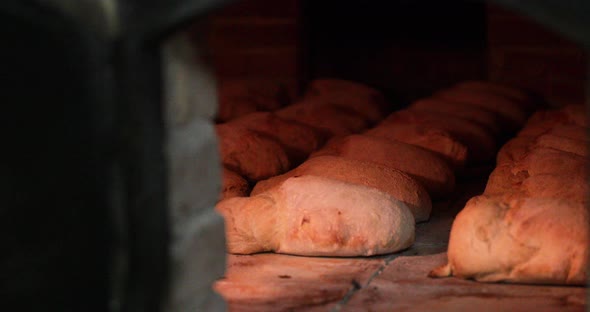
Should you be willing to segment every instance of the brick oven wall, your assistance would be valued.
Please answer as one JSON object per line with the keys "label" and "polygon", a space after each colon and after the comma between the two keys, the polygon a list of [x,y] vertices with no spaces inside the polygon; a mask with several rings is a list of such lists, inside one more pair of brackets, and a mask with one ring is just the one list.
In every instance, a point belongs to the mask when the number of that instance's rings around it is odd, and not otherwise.
{"label": "brick oven wall", "polygon": [[579,103],[584,101],[584,86],[587,80],[587,59],[583,48],[521,15],[496,6],[470,1],[439,2],[432,0],[398,3],[394,11],[386,4],[381,9],[377,2],[366,8],[335,1],[316,2],[300,0],[269,1],[265,0],[242,0],[233,3],[208,17],[206,37],[214,70],[219,80],[246,80],[277,81],[286,85],[292,96],[298,93],[310,77],[333,76],[360,81],[383,89],[398,106],[464,79],[486,79],[507,83],[535,91],[554,103]]}
{"label": "brick oven wall", "polygon": [[544,96],[551,103],[559,104],[564,103],[583,103],[585,98],[585,87],[587,79],[587,58],[583,48],[560,35],[517,13],[489,4],[487,10],[488,48],[489,54],[488,68],[489,80],[503,82],[530,89]]}
{"label": "brick oven wall", "polygon": [[278,1],[256,0],[243,0],[234,2],[209,16],[206,25],[207,29],[206,38],[213,67],[218,80],[222,81],[249,80],[280,82],[286,86],[292,95],[298,92],[304,68],[302,62],[302,48],[300,15],[301,9],[299,0],[284,0]]}

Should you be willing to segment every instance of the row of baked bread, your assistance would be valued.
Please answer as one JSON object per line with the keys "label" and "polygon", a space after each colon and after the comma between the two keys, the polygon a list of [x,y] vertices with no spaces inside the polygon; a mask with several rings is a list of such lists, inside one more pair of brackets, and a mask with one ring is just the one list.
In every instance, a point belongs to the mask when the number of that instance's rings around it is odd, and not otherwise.
{"label": "row of baked bread", "polygon": [[[217,209],[225,218],[228,249],[232,253],[250,253],[268,251],[306,255],[359,256],[393,252],[411,246],[414,238],[414,222],[428,220],[432,207],[431,198],[441,198],[451,193],[455,185],[455,171],[461,170],[465,164],[478,165],[495,157],[497,143],[504,134],[524,123],[534,104],[525,94],[512,89],[485,83],[473,82],[461,84],[437,94],[427,101],[434,103],[432,109],[414,104],[404,110],[393,113],[375,127],[363,133],[334,137],[300,166],[284,174],[257,183],[250,197],[231,198],[218,203]],[[469,117],[470,114],[493,116],[495,120],[487,124]],[[512,121],[508,130],[502,127],[506,119]],[[516,120],[519,115],[525,116],[524,120]],[[452,94],[454,100],[444,99]],[[509,91],[524,97],[512,96]]]}
{"label": "row of baked bread", "polygon": [[299,164],[332,137],[346,135],[364,130],[384,117],[386,107],[384,97],[377,91],[363,85],[341,80],[329,79],[320,79],[312,82],[303,98],[298,102],[273,112],[256,112],[244,115],[228,122],[216,125],[224,171],[224,187],[222,198],[248,195],[248,182],[254,182],[280,174]]}
{"label": "row of baked bread", "polygon": [[519,135],[503,146],[497,157],[497,166],[490,176],[483,195],[472,198],[458,215],[453,223],[448,250],[448,263],[432,271],[431,276],[455,276],[491,282],[502,281],[506,282],[584,285],[587,281],[587,270],[589,266],[590,224],[588,201],[588,127],[585,106],[579,105],[537,112],[529,120]]}

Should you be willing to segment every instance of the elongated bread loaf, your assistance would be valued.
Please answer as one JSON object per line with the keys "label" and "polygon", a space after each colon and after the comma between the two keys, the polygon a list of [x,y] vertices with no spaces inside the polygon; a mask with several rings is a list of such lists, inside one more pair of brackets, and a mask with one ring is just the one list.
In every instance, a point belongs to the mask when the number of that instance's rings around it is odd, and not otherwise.
{"label": "elongated bread loaf", "polygon": [[587,270],[589,263],[589,231],[590,221],[588,208],[582,203],[567,200],[538,198],[526,198],[505,203],[495,197],[479,196],[470,200],[454,221],[448,248],[448,264],[433,270],[429,275],[438,277],[451,275],[464,278],[472,278],[479,281],[490,282],[502,281],[507,282],[551,284],[584,285],[587,281]]}
{"label": "elongated bread loaf", "polygon": [[333,156],[320,156],[309,159],[298,167],[282,175],[276,176],[266,180],[258,182],[251,193],[252,196],[263,193],[280,186],[283,182],[292,177],[305,175],[318,176],[332,179],[354,184],[362,185],[375,188],[406,204],[414,216],[416,222],[424,221],[428,220],[432,207],[431,200],[426,190],[416,181],[404,173],[398,170],[371,162],[362,161]]}
{"label": "elongated bread loaf", "polygon": [[420,124],[400,123],[388,122],[390,123],[380,123],[375,127],[364,132],[363,134],[378,137],[385,138],[391,140],[395,140],[409,144],[419,146],[435,153],[446,161],[456,169],[464,168],[467,157],[467,147],[448,132],[442,129]]}
{"label": "elongated bread loaf", "polygon": [[586,107],[583,105],[568,105],[558,109],[536,111],[528,120],[523,130],[519,134],[519,136],[537,136],[546,132],[554,128],[559,125],[573,125],[588,128],[588,121]]}
{"label": "elongated bread loaf", "polygon": [[225,222],[227,247],[229,253],[247,254],[266,251],[309,256],[368,256],[393,252],[409,247],[414,242],[414,218],[406,205],[386,194],[373,188],[320,177],[307,176],[289,178],[278,187],[260,195],[247,198],[232,198],[218,203],[215,209],[223,215]]}
{"label": "elongated bread loaf", "polygon": [[289,120],[293,120],[321,130],[329,136],[340,136],[360,132],[368,127],[368,121],[362,116],[351,110],[344,107],[335,106],[317,98],[309,98],[293,104],[275,112],[280,117]]}
{"label": "elongated bread loaf", "polygon": [[228,123],[229,125],[241,127],[264,134],[277,140],[284,148],[292,164],[296,164],[301,162],[306,158],[315,150],[316,150],[325,142],[325,138],[318,130],[304,124],[295,121],[283,119],[272,113],[268,112],[257,112],[237,118]]}
{"label": "elongated bread loaf", "polygon": [[451,101],[467,103],[475,106],[482,107],[499,114],[510,121],[509,127],[512,129],[517,129],[523,126],[527,120],[529,113],[529,109],[525,103],[519,102],[499,95],[488,93],[484,93],[473,90],[454,88],[440,91],[434,94],[434,98],[439,98]]}
{"label": "elongated bread loaf", "polygon": [[458,117],[442,113],[434,113],[421,111],[403,110],[390,114],[382,123],[412,124],[425,125],[445,130],[462,142],[468,149],[469,160],[473,163],[478,163],[487,161],[495,157],[497,147],[496,144],[496,139],[488,130],[474,122]]}
{"label": "elongated bread loaf", "polygon": [[431,196],[436,198],[446,196],[454,189],[455,183],[454,173],[446,162],[435,154],[423,148],[397,141],[364,135],[351,135],[346,137],[332,139],[321,149],[309,157],[315,157],[328,155],[333,156],[340,156],[346,158],[372,162],[404,172],[424,186]]}
{"label": "elongated bread loaf", "polygon": [[319,98],[332,104],[350,109],[363,116],[371,123],[375,123],[384,118],[385,111],[388,105],[383,95],[377,90],[368,86],[355,82],[338,79],[316,79],[311,82],[305,94],[305,98]]}
{"label": "elongated bread loaf", "polygon": [[423,111],[444,113],[469,120],[477,123],[489,130],[494,136],[498,136],[506,132],[506,130],[502,123],[502,119],[495,113],[485,108],[468,104],[467,103],[455,102],[434,98],[426,98],[413,102],[410,107],[414,111]]}
{"label": "elongated bread loaf", "polygon": [[588,168],[588,159],[585,157],[551,148],[539,147],[526,152],[524,157],[517,161],[513,162],[506,162],[498,165],[489,177],[484,194],[489,195],[495,195],[512,192],[512,190],[520,186],[524,180],[530,177],[538,175],[547,174],[567,176],[585,175]]}
{"label": "elongated bread loaf", "polygon": [[248,183],[243,177],[236,173],[226,168],[223,168],[222,179],[222,188],[219,200],[227,199],[234,197],[240,197],[247,196],[249,187]]}
{"label": "elongated bread loaf", "polygon": [[566,138],[547,133],[536,138],[528,137],[516,137],[505,144],[500,150],[497,156],[497,164],[513,161],[517,161],[525,157],[526,153],[530,150],[542,147],[549,148],[574,154],[581,156],[588,156],[588,142],[584,141]]}
{"label": "elongated bread loaf", "polygon": [[216,126],[216,130],[219,140],[220,153],[223,165],[229,169],[236,172],[249,179],[255,181],[267,178],[284,172],[288,170],[290,166],[288,158],[282,146],[275,140],[262,134],[240,127],[236,127],[226,124],[220,124]]}
{"label": "elongated bread loaf", "polygon": [[533,96],[525,91],[521,90],[517,88],[497,83],[490,82],[484,81],[464,81],[453,86],[453,88],[458,89],[466,89],[474,91],[488,93],[497,94],[511,99],[518,102],[520,106],[523,105],[526,109],[531,110],[535,110],[538,104]]}
{"label": "elongated bread loaf", "polygon": [[280,84],[268,81],[246,80],[238,80],[236,81],[225,81],[221,82],[218,90],[219,102],[217,116],[217,120],[221,122],[225,122],[244,115],[257,111],[273,111],[285,105],[290,101],[289,96],[285,88]]}

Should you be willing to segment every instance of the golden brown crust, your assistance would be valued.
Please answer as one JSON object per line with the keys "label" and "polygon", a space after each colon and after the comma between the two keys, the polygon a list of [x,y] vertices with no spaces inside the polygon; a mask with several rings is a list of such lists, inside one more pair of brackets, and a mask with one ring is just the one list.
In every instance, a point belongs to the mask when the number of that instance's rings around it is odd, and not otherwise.
{"label": "golden brown crust", "polygon": [[471,162],[478,163],[484,162],[491,159],[495,156],[497,147],[495,137],[487,130],[481,126],[471,121],[458,117],[442,113],[433,113],[421,111],[402,110],[393,113],[386,118],[383,123],[426,125],[427,126],[441,129],[448,132],[462,142],[468,149],[468,154]]}
{"label": "golden brown crust", "polygon": [[463,103],[434,98],[425,98],[414,102],[410,106],[412,110],[416,111],[439,112],[466,119],[477,123],[483,126],[493,134],[493,135],[498,136],[510,129],[506,129],[502,122],[502,119],[495,113],[485,108]]}
{"label": "golden brown crust", "polygon": [[222,214],[226,223],[227,250],[231,253],[247,254],[265,251],[310,256],[368,256],[393,252],[409,247],[414,242],[414,219],[407,206],[388,195],[372,188],[314,176],[289,177],[281,186],[266,193],[248,198],[234,198],[218,203],[215,209]]}
{"label": "golden brown crust", "polygon": [[432,197],[442,197],[447,195],[454,189],[455,183],[454,173],[446,162],[435,154],[423,148],[397,141],[364,135],[352,135],[345,137],[332,139],[321,149],[309,157],[328,156],[339,156],[350,159],[373,162],[381,165],[399,170],[407,174],[423,185]]}
{"label": "golden brown crust", "polygon": [[466,89],[479,92],[490,93],[500,95],[511,99],[519,103],[529,110],[534,110],[538,105],[535,100],[531,95],[524,91],[520,89],[499,83],[492,82],[486,81],[464,81],[453,86],[453,88],[460,89]]}
{"label": "golden brown crust", "polygon": [[314,98],[303,100],[277,111],[276,114],[283,119],[292,120],[302,123],[314,128],[319,129],[330,136],[341,136],[359,132],[368,127],[368,121],[363,117],[354,112],[349,109],[332,105],[320,99]]}
{"label": "golden brown crust", "polygon": [[255,181],[267,178],[284,172],[288,170],[290,165],[288,158],[282,146],[274,139],[241,127],[236,127],[226,124],[215,125],[219,141],[220,153],[223,165],[228,168],[251,180]]}
{"label": "golden brown crust", "polygon": [[419,146],[435,153],[444,159],[456,169],[462,169],[465,165],[467,157],[467,147],[456,138],[448,132],[444,130],[426,125],[402,123],[381,123],[375,127],[362,133],[366,135],[384,138],[391,140],[395,140],[409,144]]}
{"label": "golden brown crust", "polygon": [[519,102],[499,95],[488,93],[484,93],[472,90],[466,89],[453,88],[440,91],[434,94],[434,97],[446,100],[465,103],[475,106],[482,107],[491,111],[495,112],[510,121],[510,127],[513,129],[517,129],[523,126],[528,117],[528,109]]}
{"label": "golden brown crust", "polygon": [[[470,200],[454,221],[449,243],[447,272],[455,276],[487,282],[495,282],[499,281],[526,283],[585,285],[587,276],[588,254],[588,247],[590,243],[588,233],[590,221],[588,210],[583,204],[566,200],[552,199],[525,198],[504,203],[496,197],[479,196]],[[433,275],[444,275],[445,271],[439,268]]]}
{"label": "golden brown crust", "polygon": [[347,159],[342,157],[330,156],[320,156],[309,159],[298,167],[284,174],[257,183],[252,192],[252,196],[263,193],[280,186],[286,180],[291,177],[298,176],[307,175],[324,177],[349,183],[362,185],[374,188],[388,194],[407,205],[412,212],[417,222],[428,220],[432,207],[431,200],[426,190],[416,181],[401,171],[370,162]]}
{"label": "golden brown crust", "polygon": [[257,132],[276,139],[285,149],[285,151],[289,157],[291,163],[296,164],[301,162],[324,143],[325,139],[321,132],[304,124],[294,121],[281,118],[275,114],[268,112],[257,112],[240,117],[229,122],[228,125],[242,127]]}
{"label": "golden brown crust", "polygon": [[320,98],[332,104],[350,109],[363,116],[371,123],[375,123],[384,118],[385,111],[388,105],[384,97],[379,91],[375,89],[360,83],[338,79],[316,79],[310,83],[305,94],[305,98]]}
{"label": "golden brown crust", "polygon": [[219,102],[216,121],[225,122],[252,112],[259,111],[273,111],[287,104],[290,100],[287,92],[284,86],[275,82],[267,81],[245,80],[239,80],[235,81],[225,81],[220,84],[218,91]]}
{"label": "golden brown crust", "polygon": [[248,195],[249,187],[248,183],[242,176],[237,173],[226,168],[223,168],[222,177],[222,189],[219,200],[227,199],[234,197],[242,197]]}

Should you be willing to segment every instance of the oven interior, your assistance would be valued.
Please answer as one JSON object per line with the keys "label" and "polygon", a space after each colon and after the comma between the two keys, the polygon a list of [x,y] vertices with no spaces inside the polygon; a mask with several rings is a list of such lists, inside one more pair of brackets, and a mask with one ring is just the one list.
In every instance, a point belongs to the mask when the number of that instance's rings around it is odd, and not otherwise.
{"label": "oven interior", "polygon": [[[550,309],[581,309],[585,304],[586,288],[491,285],[455,281],[437,284],[414,273],[433,265],[445,250],[452,219],[468,198],[481,192],[493,164],[483,170],[479,179],[460,181],[458,189],[446,202],[435,203],[440,212],[419,227],[420,245],[403,253],[363,259],[312,258],[267,254],[247,256],[226,255],[223,221],[213,210],[221,189],[221,168],[215,129],[221,86],[228,84],[281,85],[284,104],[295,103],[315,78],[338,78],[369,85],[384,93],[391,112],[460,81],[481,80],[502,83],[532,91],[549,106],[584,103],[588,108],[588,28],[584,13],[590,13],[582,0],[568,6],[545,1],[527,4],[504,1],[371,1],[366,3],[334,1],[184,1],[139,3],[116,1],[73,3],[57,0],[27,4],[11,0],[0,6],[7,49],[6,68],[10,78],[4,82],[7,98],[3,136],[6,148],[4,189],[6,204],[2,212],[5,248],[2,258],[2,290],[8,307],[68,311],[237,310],[306,310],[409,309],[420,301],[423,309],[457,310],[471,304],[492,309],[532,308],[541,302]],[[393,298],[389,297],[404,286],[417,289]]]}

